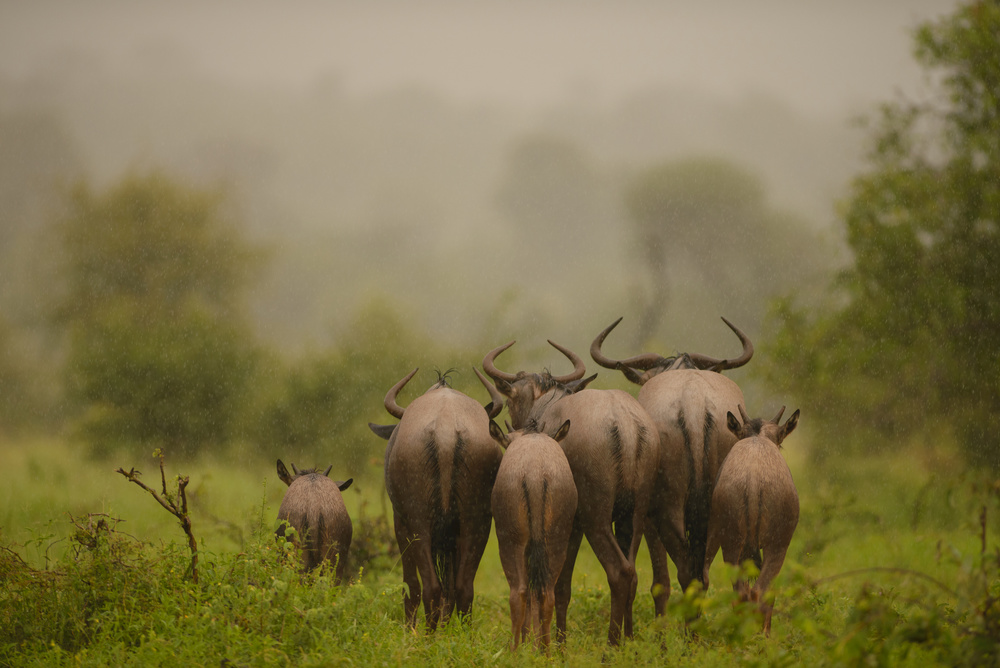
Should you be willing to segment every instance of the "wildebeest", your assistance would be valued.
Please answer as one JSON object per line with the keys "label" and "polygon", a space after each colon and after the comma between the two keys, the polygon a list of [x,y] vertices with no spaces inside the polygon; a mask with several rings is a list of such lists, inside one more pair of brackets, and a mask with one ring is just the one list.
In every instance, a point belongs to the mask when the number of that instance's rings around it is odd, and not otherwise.
{"label": "wildebeest", "polygon": [[397,404],[396,395],[418,370],[414,369],[389,390],[384,401],[386,410],[401,421],[394,427],[369,424],[373,431],[388,440],[385,458],[385,485],[394,513],[394,528],[401,555],[404,581],[408,590],[404,595],[404,611],[407,624],[415,628],[417,611],[423,595],[426,624],[432,631],[457,608],[462,616],[471,613],[475,575],[488,540],[491,526],[490,494],[502,456],[501,448],[490,435],[489,423],[502,409],[502,398],[477,370],[477,375],[490,392],[494,401],[485,408],[470,397],[449,387],[447,374],[441,375],[436,383],[404,409]]}
{"label": "wildebeest", "polygon": [[780,571],[799,518],[799,499],[789,468],[779,451],[784,438],[795,429],[800,414],[797,409],[783,425],[779,425],[784,406],[773,420],[750,419],[741,406],[742,426],[732,412],[727,413],[727,427],[739,439],[721,467],[713,494],[703,578],[707,584],[709,568],[720,546],[726,563],[736,565],[751,559],[760,572],[752,588],[742,577],[734,583],[734,588],[740,595],[741,600],[756,602],[764,617],[763,628],[766,635],[770,632],[773,601],[765,601],[765,594],[770,584]]}
{"label": "wildebeest", "polygon": [[510,588],[510,608],[513,650],[526,638],[531,625],[539,648],[549,652],[551,623],[555,604],[555,584],[565,562],[578,501],[578,493],[568,461],[559,443],[569,431],[571,423],[567,419],[552,438],[544,433],[516,431],[506,436],[495,422],[490,423],[491,435],[506,449],[492,492],[492,508],[502,566]]}
{"label": "wildebeest", "polygon": [[545,372],[539,374],[502,372],[495,367],[495,358],[514,343],[498,347],[486,355],[482,366],[506,397],[511,422],[514,430],[544,424],[554,432],[566,419],[574,426],[560,444],[572,470],[579,500],[565,564],[556,586],[557,638],[565,640],[567,611],[571,596],[571,579],[578,551],[584,534],[607,574],[611,598],[608,642],[617,645],[622,634],[632,637],[632,608],[637,585],[635,561],[658,463],[656,426],[634,397],[620,390],[586,390],[586,386],[596,375],[584,380],[585,367],[582,360],[570,350],[548,341],[574,364],[574,372],[557,377]]}
{"label": "wildebeest", "polygon": [[600,351],[604,340],[619,322],[619,318],[596,337],[591,346],[591,357],[601,366],[622,371],[626,377],[641,386],[637,399],[656,424],[660,445],[660,466],[656,491],[651,504],[651,521],[647,523],[645,533],[652,563],[653,577],[652,590],[656,614],[663,615],[671,590],[664,548],[676,565],[679,585],[685,591],[694,578],[701,581],[712,491],[718,470],[737,439],[724,426],[727,412],[741,410],[744,405],[743,393],[738,385],[718,372],[746,365],[753,355],[753,347],[747,335],[723,318],[743,344],[743,353],[735,359],[718,359],[695,353],[683,353],[668,359],[651,352],[622,360],[609,359]]}
{"label": "wildebeest", "polygon": [[353,532],[353,526],[341,493],[351,485],[353,478],[339,483],[327,478],[332,467],[320,474],[314,469],[299,470],[291,463],[294,475],[290,475],[282,461],[278,458],[276,466],[278,476],[288,487],[278,510],[278,519],[281,523],[276,532],[278,536],[285,536],[286,523],[296,530],[291,541],[300,547],[304,570],[313,570],[325,561],[335,564],[335,583],[340,583],[346,568]]}

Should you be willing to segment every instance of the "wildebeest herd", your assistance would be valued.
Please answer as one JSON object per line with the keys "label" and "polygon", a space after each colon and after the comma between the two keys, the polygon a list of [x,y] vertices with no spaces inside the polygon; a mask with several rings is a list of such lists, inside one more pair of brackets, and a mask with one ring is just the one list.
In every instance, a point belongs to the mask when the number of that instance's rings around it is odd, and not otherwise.
{"label": "wildebeest herd", "polygon": [[[756,602],[764,616],[764,633],[769,633],[773,606],[763,594],[780,569],[798,520],[799,502],[791,474],[779,451],[782,441],[797,426],[798,410],[782,425],[783,406],[773,421],[749,417],[740,387],[720,372],[747,364],[754,346],[743,332],[723,317],[744,347],[738,358],[718,359],[691,352],[665,358],[650,352],[617,361],[604,355],[602,345],[621,317],[596,336],[589,353],[598,366],[618,370],[641,388],[636,398],[620,390],[589,390],[584,361],[570,350],[549,340],[574,366],[567,375],[501,371],[495,360],[515,342],[497,347],[484,356],[482,368],[492,381],[473,369],[491,397],[486,406],[449,387],[447,373],[404,409],[395,397],[417,372],[416,368],[389,389],[383,404],[397,425],[368,424],[374,433],[387,440],[384,475],[403,567],[405,623],[415,628],[421,600],[427,628],[433,630],[456,610],[463,616],[472,612],[475,576],[495,521],[501,563],[510,588],[512,644],[515,648],[532,633],[541,649],[548,650],[553,612],[558,640],[564,642],[573,568],[584,535],[607,574],[611,599],[608,640],[613,646],[633,634],[632,610],[637,588],[636,553],[645,535],[653,569],[652,593],[656,615],[663,615],[671,589],[666,556],[674,562],[682,591],[696,580],[706,589],[710,564],[721,547],[726,564],[754,563],[760,573],[753,585],[740,579],[732,584],[742,600]],[[342,578],[353,529],[340,492],[352,482],[335,483],[314,470],[288,472],[278,459],[278,476],[289,486],[279,511],[280,535],[291,525],[306,570],[330,561],[338,583]],[[506,434],[495,420],[506,402],[509,418]]]}

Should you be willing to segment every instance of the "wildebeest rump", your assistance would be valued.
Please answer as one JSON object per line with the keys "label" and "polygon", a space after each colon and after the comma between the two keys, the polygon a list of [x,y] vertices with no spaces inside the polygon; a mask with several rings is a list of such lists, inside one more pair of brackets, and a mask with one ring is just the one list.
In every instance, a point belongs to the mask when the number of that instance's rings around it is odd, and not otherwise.
{"label": "wildebeest rump", "polygon": [[492,492],[492,507],[502,566],[510,588],[510,608],[513,650],[527,637],[529,626],[533,628],[538,647],[549,652],[551,623],[555,605],[555,585],[565,562],[578,501],[578,494],[568,460],[559,444],[572,425],[567,419],[552,438],[545,434],[520,431],[505,435],[493,421],[490,425],[492,436],[506,449]]}
{"label": "wildebeest rump", "polygon": [[783,426],[779,424],[784,410],[784,406],[773,420],[750,419],[742,409],[743,424],[730,412],[727,416],[727,426],[739,440],[733,447],[721,468],[714,489],[703,578],[707,584],[709,568],[721,545],[725,562],[737,566],[751,559],[760,572],[752,587],[742,578],[733,583],[742,600],[757,602],[764,617],[763,630],[769,635],[774,602],[765,600],[765,594],[770,584],[780,571],[799,517],[799,499],[789,468],[779,451],[784,438],[795,429],[800,414],[797,409]]}
{"label": "wildebeest rump", "polygon": [[300,548],[304,570],[311,570],[326,562],[335,563],[335,582],[340,584],[347,565],[353,530],[353,526],[341,493],[351,485],[353,478],[343,482],[335,482],[327,477],[332,467],[320,474],[314,469],[299,470],[291,463],[294,475],[290,474],[279,458],[276,465],[278,477],[288,486],[278,512],[278,519],[281,523],[276,532],[280,536],[286,535],[286,523],[296,530],[291,540]]}
{"label": "wildebeest rump", "polygon": [[387,392],[384,403],[388,412],[401,420],[394,428],[370,424],[375,433],[388,439],[385,458],[385,483],[394,514],[394,528],[401,555],[404,581],[408,590],[404,595],[404,612],[408,626],[415,627],[417,610],[423,597],[426,624],[431,631],[456,608],[463,616],[471,613],[474,591],[474,578],[488,540],[492,521],[490,495],[502,455],[501,449],[489,433],[489,422],[502,408],[502,399],[485,379],[476,372],[495,400],[486,408],[466,395],[449,387],[446,375],[403,410],[396,402],[397,394],[416,373],[416,368]]}

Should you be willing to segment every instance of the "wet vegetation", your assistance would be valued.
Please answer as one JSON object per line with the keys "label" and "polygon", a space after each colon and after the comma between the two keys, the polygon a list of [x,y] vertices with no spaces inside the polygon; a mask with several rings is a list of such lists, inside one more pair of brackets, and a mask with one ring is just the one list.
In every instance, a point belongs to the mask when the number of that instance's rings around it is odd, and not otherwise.
{"label": "wet vegetation", "polygon": [[[869,154],[839,208],[836,233],[806,219],[829,203],[786,210],[789,171],[820,154],[837,168],[804,188],[827,196],[852,165],[847,136],[756,99],[734,112],[759,130],[777,123],[793,137],[766,165],[750,159],[763,149],[677,155],[661,126],[679,100],[650,92],[612,111],[560,110],[531,128],[503,114],[461,109],[417,90],[358,100],[335,88],[267,105],[249,92],[201,91],[217,102],[180,113],[216,120],[250,109],[224,138],[170,124],[142,82],[91,71],[85,96],[67,69],[1,85],[0,122],[0,665],[302,665],[418,663],[625,665],[654,661],[680,665],[991,665],[1000,659],[1000,199],[1000,6],[978,0],[916,31],[916,55],[935,87],[929,98],[888,102],[869,128]],[[716,560],[708,592],[673,590],[665,619],[652,615],[649,559],[641,549],[635,639],[612,651],[604,645],[609,595],[603,570],[585,546],[576,567],[567,646],[550,659],[508,647],[507,597],[494,536],[477,577],[473,617],[426,634],[404,628],[399,557],[382,481],[383,445],[366,424],[384,421],[385,390],[416,366],[421,370],[400,401],[405,405],[449,368],[452,385],[483,403],[489,399],[471,370],[494,347],[516,338],[510,368],[556,366],[547,337],[582,352],[599,329],[623,312],[638,334],[634,349],[730,355],[730,335],[717,319],[724,314],[749,333],[759,351],[747,368],[733,373],[754,415],[783,405],[801,410],[801,426],[783,449],[801,498],[801,515],[782,573],[771,589],[777,599],[771,638],[759,634],[761,620],[727,586],[738,574]],[[344,496],[355,527],[346,587],[335,588],[328,573],[300,573],[292,545],[274,539],[275,517],[283,489],[273,472],[276,457],[357,479]],[[167,149],[155,166],[120,167],[137,133],[128,123],[92,123],[120,106],[163,126]],[[642,150],[609,149],[611,136],[643,136]],[[593,387],[635,389],[609,371]],[[294,145],[294,158],[278,158],[278,138]]]}

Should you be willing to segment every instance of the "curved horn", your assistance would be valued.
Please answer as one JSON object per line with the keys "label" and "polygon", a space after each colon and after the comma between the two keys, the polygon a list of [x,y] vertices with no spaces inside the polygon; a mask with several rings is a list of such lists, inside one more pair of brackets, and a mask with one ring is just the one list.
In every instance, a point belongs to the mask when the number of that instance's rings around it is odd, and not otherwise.
{"label": "curved horn", "polygon": [[415,375],[419,368],[413,369],[409,374],[392,386],[385,396],[384,401],[384,405],[388,413],[398,419],[402,418],[405,410],[397,404],[396,399],[397,394],[408,381]]}
{"label": "curved horn", "polygon": [[743,404],[738,404],[738,408],[744,423],[744,425],[750,422],[752,420],[747,413]]}
{"label": "curved horn", "polygon": [[782,416],[785,409],[785,406],[783,405],[778,412],[773,421],[775,424],[779,424]]}
{"label": "curved horn", "polygon": [[295,463],[290,462],[290,465],[292,469],[295,476],[297,476],[301,475],[300,471],[298,470],[294,464]]}
{"label": "curved horn", "polygon": [[718,359],[695,353],[689,353],[689,357],[698,369],[711,369],[717,371],[721,371],[740,367],[749,362],[753,355],[754,351],[753,345],[744,332],[743,332],[724,317],[721,318],[737,336],[740,340],[743,346],[743,353],[738,357],[730,360],[724,359]]}
{"label": "curved horn", "polygon": [[475,373],[485,387],[488,391],[491,397],[491,403],[484,407],[488,414],[490,420],[492,420],[500,413],[503,408],[504,402],[504,397],[496,388],[496,387],[485,378],[478,368],[473,367]]}
{"label": "curved horn", "polygon": [[662,356],[651,353],[643,354],[622,360],[614,360],[605,356],[601,351],[601,347],[606,337],[621,321],[623,317],[620,317],[597,336],[591,345],[590,352],[592,359],[599,365],[606,368],[624,370],[620,367],[631,367],[643,370],[648,370],[664,360]]}
{"label": "curved horn", "polygon": [[583,378],[586,371],[585,365],[582,359],[577,355],[568,349],[548,339],[548,343],[565,355],[574,365],[574,370],[570,373],[563,376],[552,376],[553,380],[559,383],[565,383]]}
{"label": "curved horn", "polygon": [[324,471],[323,475],[328,477],[330,472],[332,469],[332,464]]}
{"label": "curved horn", "polygon": [[494,366],[494,360],[498,355],[513,345],[516,341],[512,341],[507,344],[501,346],[489,352],[484,358],[482,364],[483,368],[488,375],[496,380],[504,381],[508,383],[514,383],[517,378],[516,374],[512,374],[500,371]]}

